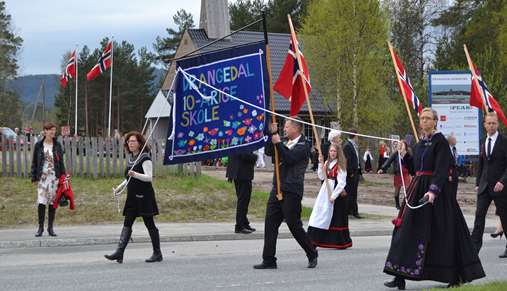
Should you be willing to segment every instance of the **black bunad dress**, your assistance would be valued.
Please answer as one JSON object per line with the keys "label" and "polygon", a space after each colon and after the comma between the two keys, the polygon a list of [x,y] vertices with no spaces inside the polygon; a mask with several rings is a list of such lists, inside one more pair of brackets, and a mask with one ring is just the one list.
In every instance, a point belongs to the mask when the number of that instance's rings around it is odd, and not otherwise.
{"label": "black bunad dress", "polygon": [[429,204],[417,209],[410,209],[404,204],[397,219],[393,220],[395,224],[390,249],[385,263],[384,272],[404,279],[415,280],[430,280],[447,283],[466,282],[485,277],[484,271],[471,239],[468,227],[456,199],[456,195],[448,180],[450,165],[450,152],[448,142],[440,132],[421,140],[415,147],[414,161],[416,172],[416,176],[410,184],[407,190],[408,201],[411,206],[416,206],[426,192],[431,191],[436,195],[433,205]]}

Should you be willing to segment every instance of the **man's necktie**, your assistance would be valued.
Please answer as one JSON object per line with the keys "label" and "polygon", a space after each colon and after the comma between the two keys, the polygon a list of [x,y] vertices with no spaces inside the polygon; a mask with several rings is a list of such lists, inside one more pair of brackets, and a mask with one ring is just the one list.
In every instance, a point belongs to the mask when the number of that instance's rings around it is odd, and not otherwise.
{"label": "man's necktie", "polygon": [[492,139],[490,138],[488,138],[487,153],[487,157],[490,158],[491,154],[491,147]]}

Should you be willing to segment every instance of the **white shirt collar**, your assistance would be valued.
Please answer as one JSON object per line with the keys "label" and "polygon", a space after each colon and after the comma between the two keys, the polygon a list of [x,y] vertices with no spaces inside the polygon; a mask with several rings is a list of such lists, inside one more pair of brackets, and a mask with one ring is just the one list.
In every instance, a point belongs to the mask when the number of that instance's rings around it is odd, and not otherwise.
{"label": "white shirt collar", "polygon": [[493,140],[491,141],[496,141],[497,138],[499,134],[498,130],[497,132],[496,130],[495,134],[491,135],[492,136],[487,135],[488,140],[490,138]]}
{"label": "white shirt collar", "polygon": [[301,137],[301,135],[300,135],[296,138],[288,141],[286,146],[290,149],[292,149],[299,141]]}

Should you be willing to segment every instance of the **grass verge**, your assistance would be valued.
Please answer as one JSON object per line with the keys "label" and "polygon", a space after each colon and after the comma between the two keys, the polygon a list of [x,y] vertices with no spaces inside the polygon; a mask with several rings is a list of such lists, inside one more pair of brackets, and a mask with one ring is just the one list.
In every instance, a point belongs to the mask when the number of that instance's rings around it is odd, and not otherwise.
{"label": "grass verge", "polygon": [[[166,175],[168,176],[155,178],[154,185],[160,213],[156,221],[165,222],[207,222],[234,221],[235,217],[236,197],[233,184],[225,181],[204,175],[196,177],[190,176]],[[78,177],[73,177],[72,185],[75,195],[76,211],[71,211],[67,208],[59,208],[57,212],[57,224],[84,224],[117,223],[123,219],[122,214],[118,213],[111,189],[121,182],[121,178],[101,178],[97,179]],[[29,179],[6,177],[0,177],[0,228],[28,225],[34,225],[36,221],[36,188],[30,183]],[[249,207],[249,219],[258,221],[264,219],[266,204],[269,193],[254,190]],[[303,207],[302,218],[309,219],[311,208]],[[124,192],[120,205],[123,206],[125,196]]]}
{"label": "grass verge", "polygon": [[[496,281],[498,282],[493,282],[485,284],[479,285],[470,285],[462,286],[457,288],[453,288],[450,290],[457,291],[502,291],[507,290],[507,281]],[[433,291],[441,290],[441,288],[432,288],[434,289],[429,289]]]}

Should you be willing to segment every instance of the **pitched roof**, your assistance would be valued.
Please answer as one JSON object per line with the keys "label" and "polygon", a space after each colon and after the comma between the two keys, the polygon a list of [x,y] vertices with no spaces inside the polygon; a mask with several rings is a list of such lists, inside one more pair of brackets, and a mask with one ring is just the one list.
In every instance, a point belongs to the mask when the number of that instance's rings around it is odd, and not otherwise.
{"label": "pitched roof", "polygon": [[156,118],[160,116],[161,117],[169,117],[171,112],[171,106],[167,100],[167,93],[169,92],[164,92],[160,90],[152,103],[150,107],[145,115],[145,118]]}
{"label": "pitched roof", "polygon": [[[277,80],[287,55],[290,41],[290,34],[284,33],[268,33],[269,42],[271,54],[271,63],[273,78],[273,83]],[[264,40],[264,32],[241,31],[234,34],[227,39],[219,41],[208,47],[204,48],[201,52],[211,51]],[[325,102],[323,98],[314,87],[310,94],[312,108],[315,114],[319,113],[324,114],[330,113],[335,106],[329,102]],[[187,32],[197,48],[211,43],[215,39],[209,39],[204,29],[188,29]],[[290,111],[290,105],[289,101],[278,94],[274,92],[276,103],[276,110],[286,112]],[[306,103],[301,110],[301,113],[307,114],[307,108]]]}

